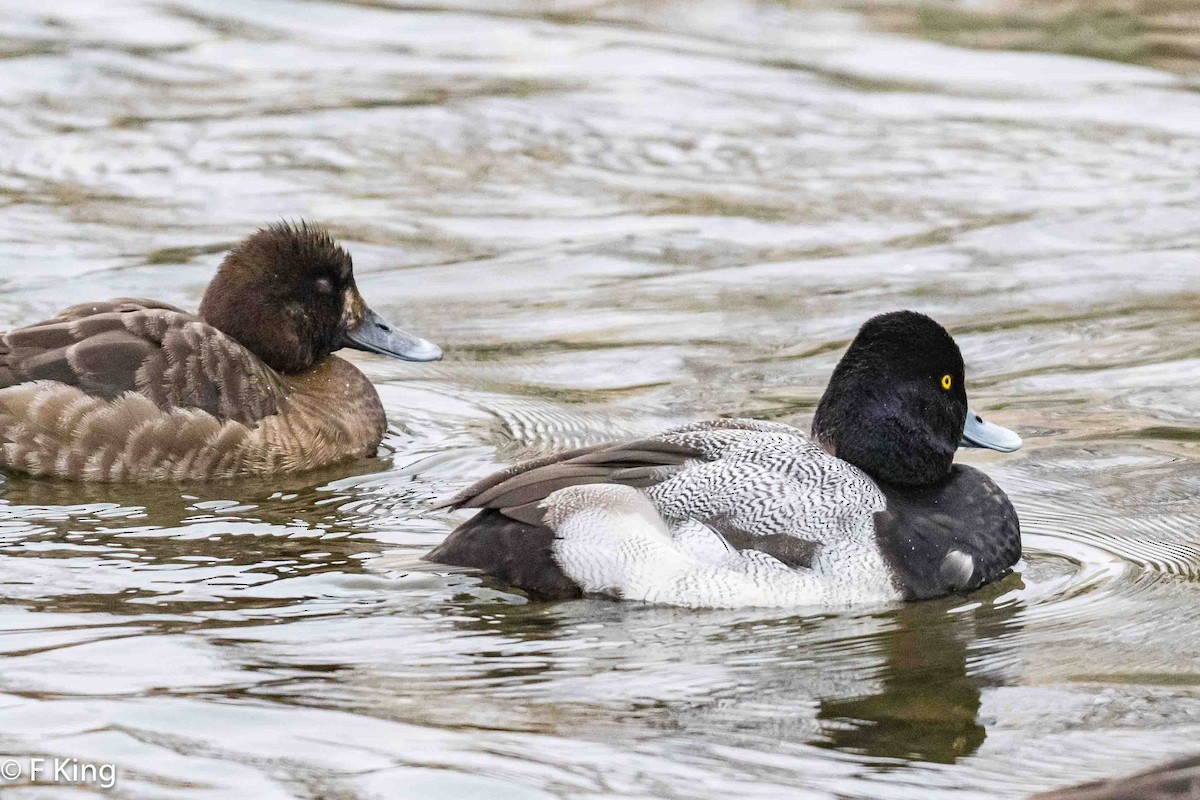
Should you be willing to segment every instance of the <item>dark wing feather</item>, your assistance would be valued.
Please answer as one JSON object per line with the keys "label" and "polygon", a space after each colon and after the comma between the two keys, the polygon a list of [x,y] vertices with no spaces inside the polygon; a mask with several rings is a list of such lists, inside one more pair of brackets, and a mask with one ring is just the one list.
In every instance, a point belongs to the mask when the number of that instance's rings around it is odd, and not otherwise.
{"label": "dark wing feather", "polygon": [[502,509],[532,503],[545,498],[558,489],[574,485],[601,482],[613,471],[601,464],[591,465],[567,461],[516,475],[472,499],[471,507]]}
{"label": "dark wing feather", "polygon": [[252,425],[263,417],[277,412],[284,394],[280,378],[243,346],[193,315],[165,303],[135,298],[121,298],[111,301],[80,304],[66,309],[53,318],[0,335],[0,388],[37,380],[50,380],[78,388],[94,397],[115,398],[128,391],[138,391],[164,409],[193,408],[206,411],[223,420],[233,420]]}
{"label": "dark wing feather", "polygon": [[482,508],[495,509],[511,518],[540,523],[541,514],[536,505],[558,489],[580,484],[601,483],[619,483],[641,488],[665,479],[673,468],[703,455],[693,448],[655,438],[645,440],[583,448],[532,460],[487,477],[441,504],[437,508]]}
{"label": "dark wing feather", "polygon": [[476,507],[471,500],[514,476],[542,466],[566,460],[609,447],[609,444],[601,444],[551,454],[522,462],[490,474],[434,506],[435,509],[454,509],[466,507]]}
{"label": "dark wing feather", "polygon": [[704,520],[706,524],[721,534],[732,547],[739,551],[752,550],[762,552],[771,556],[791,568],[811,568],[817,549],[816,543],[788,534],[762,534],[744,530],[735,526],[725,517],[711,520]]}

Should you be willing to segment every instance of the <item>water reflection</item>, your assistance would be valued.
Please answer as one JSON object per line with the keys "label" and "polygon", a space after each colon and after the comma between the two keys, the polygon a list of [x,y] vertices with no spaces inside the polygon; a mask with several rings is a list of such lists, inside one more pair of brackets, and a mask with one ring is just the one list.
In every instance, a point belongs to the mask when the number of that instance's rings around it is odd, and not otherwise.
{"label": "water reflection", "polygon": [[[1022,602],[994,605],[986,598],[979,598],[950,613],[942,601],[904,607],[889,615],[895,626],[878,638],[884,661],[881,671],[879,692],[865,697],[823,699],[819,714],[829,747],[879,757],[927,761],[950,764],[976,752],[987,737],[986,726],[980,718],[981,692],[992,686],[1005,685],[1013,681],[1012,652]],[[982,664],[1000,661],[1006,668],[981,668]]]}
{"label": "water reflection", "polygon": [[[678,733],[775,751],[782,746],[807,744],[875,758],[952,764],[975,753],[986,739],[988,721],[981,713],[981,693],[1017,681],[1021,667],[1019,648],[1025,604],[1011,596],[1023,588],[1018,575],[967,601],[957,598],[900,607],[886,612],[797,617],[787,612],[690,612],[590,601],[550,604],[489,603],[463,596],[454,628],[483,638],[472,656],[488,666],[470,682],[475,690],[485,685],[520,706],[573,703],[583,720],[548,722],[538,715],[525,722],[536,730],[570,736],[632,718]],[[673,688],[645,707],[623,705],[651,687]],[[619,665],[620,676],[606,676],[608,666]],[[585,661],[568,656],[582,650],[591,654]],[[497,647],[497,634],[509,641]]]}

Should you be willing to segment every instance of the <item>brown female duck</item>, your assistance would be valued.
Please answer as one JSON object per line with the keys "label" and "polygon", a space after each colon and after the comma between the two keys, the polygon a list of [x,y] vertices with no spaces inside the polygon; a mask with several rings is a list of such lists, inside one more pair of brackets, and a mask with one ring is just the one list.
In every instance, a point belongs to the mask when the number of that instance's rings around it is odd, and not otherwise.
{"label": "brown female duck", "polygon": [[414,361],[439,360],[442,352],[432,343],[395,329],[366,306],[356,286],[350,256],[318,227],[280,223],[258,231],[230,250],[205,293],[198,316],[158,301],[128,298],[71,306],[48,320],[0,335],[0,469],[32,475],[94,481],[217,479],[302,471],[374,453],[385,433],[386,419],[378,394],[364,374],[332,352],[348,347]]}

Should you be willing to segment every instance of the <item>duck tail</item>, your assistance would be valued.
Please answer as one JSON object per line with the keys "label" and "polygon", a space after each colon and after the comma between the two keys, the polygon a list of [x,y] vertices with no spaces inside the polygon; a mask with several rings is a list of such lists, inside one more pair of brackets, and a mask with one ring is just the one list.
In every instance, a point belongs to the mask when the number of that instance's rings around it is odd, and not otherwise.
{"label": "duck tail", "polygon": [[494,509],[484,509],[455,529],[444,541],[425,556],[425,560],[441,564],[478,569],[502,582],[544,599],[567,599],[581,596],[580,587],[565,574],[553,557],[552,550],[555,534],[550,528],[515,520]]}

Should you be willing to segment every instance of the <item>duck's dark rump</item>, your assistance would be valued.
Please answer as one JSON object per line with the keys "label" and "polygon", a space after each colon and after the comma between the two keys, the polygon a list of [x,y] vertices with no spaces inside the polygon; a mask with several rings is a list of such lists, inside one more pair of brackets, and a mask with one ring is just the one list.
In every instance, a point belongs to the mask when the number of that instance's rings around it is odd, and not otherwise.
{"label": "duck's dark rump", "polygon": [[544,526],[520,521],[506,516],[498,509],[485,509],[454,530],[446,540],[427,555],[425,559],[442,564],[478,569],[506,584],[519,588],[539,598],[551,600],[575,598],[582,595],[580,587],[563,572],[553,557],[552,546],[555,536],[552,530]]}
{"label": "duck's dark rump", "polygon": [[932,487],[900,488],[879,484],[887,498],[887,510],[876,513],[875,526],[880,547],[909,599],[916,600],[939,597],[956,592],[971,590],[1001,578],[1021,557],[1020,520],[1005,493],[985,474],[969,466],[955,465],[948,480]]}

